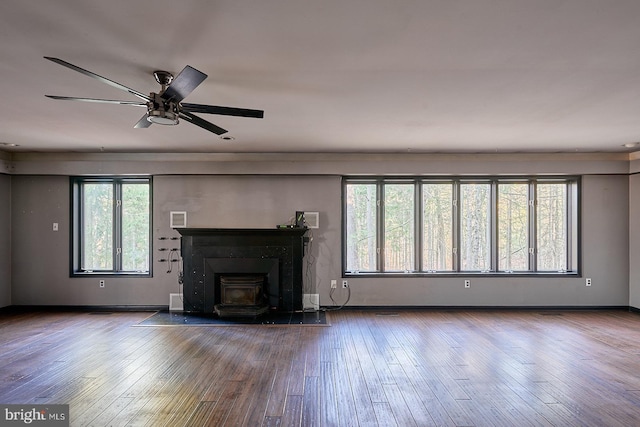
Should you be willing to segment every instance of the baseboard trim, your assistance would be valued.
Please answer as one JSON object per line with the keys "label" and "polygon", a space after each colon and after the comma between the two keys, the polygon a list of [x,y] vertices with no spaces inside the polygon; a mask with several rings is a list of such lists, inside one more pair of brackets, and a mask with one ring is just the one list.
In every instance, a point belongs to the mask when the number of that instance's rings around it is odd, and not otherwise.
{"label": "baseboard trim", "polygon": [[44,312],[144,312],[167,311],[169,307],[165,305],[84,305],[12,305],[0,308],[0,313],[13,312],[46,311]]}
{"label": "baseboard trim", "polygon": [[[610,310],[633,311],[633,308],[629,306],[403,306],[357,306],[349,305],[342,308],[342,310],[376,311],[393,310],[413,310],[436,311],[532,311],[539,311],[543,310],[550,311],[579,311]],[[335,310],[340,306],[323,306],[319,309],[330,310]],[[636,309],[640,314],[640,309]]]}
{"label": "baseboard trim", "polygon": [[[640,308],[629,306],[407,306],[403,305],[385,306],[354,306],[350,305],[342,308],[342,310],[375,311],[421,310],[426,311],[540,311],[582,311],[605,310],[616,310],[640,313]],[[37,311],[52,312],[144,312],[169,311],[169,305],[46,305],[11,305],[0,308],[0,313]],[[318,310],[336,310],[340,306],[320,306]]]}

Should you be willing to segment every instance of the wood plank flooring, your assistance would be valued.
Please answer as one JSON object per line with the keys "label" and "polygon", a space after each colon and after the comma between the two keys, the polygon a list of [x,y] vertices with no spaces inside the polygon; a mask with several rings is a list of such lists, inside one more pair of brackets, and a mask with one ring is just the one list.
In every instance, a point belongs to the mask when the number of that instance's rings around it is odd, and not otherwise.
{"label": "wood plank flooring", "polygon": [[57,403],[70,404],[71,426],[520,426],[640,426],[640,314],[617,310],[544,311],[540,310],[346,310],[327,313],[331,326],[135,326],[151,313],[125,312],[102,314],[79,312],[0,312],[0,404]]}

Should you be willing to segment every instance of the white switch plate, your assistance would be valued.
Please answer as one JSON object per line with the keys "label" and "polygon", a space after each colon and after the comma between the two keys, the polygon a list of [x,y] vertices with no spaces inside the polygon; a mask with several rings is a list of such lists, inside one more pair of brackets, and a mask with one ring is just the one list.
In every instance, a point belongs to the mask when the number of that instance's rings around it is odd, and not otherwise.
{"label": "white switch plate", "polygon": [[54,222],[52,228],[53,231],[58,231],[59,229],[59,224],[56,222]]}

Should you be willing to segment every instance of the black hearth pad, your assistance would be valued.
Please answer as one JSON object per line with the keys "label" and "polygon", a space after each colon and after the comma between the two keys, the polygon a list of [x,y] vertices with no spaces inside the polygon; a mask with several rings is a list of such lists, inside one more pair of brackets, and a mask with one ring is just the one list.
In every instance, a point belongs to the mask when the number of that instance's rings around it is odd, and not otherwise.
{"label": "black hearth pad", "polygon": [[178,311],[159,311],[149,317],[135,326],[222,326],[245,325],[280,325],[303,326],[329,326],[325,311],[309,312],[279,313],[266,313],[255,318],[251,317],[230,317],[220,318],[217,314],[201,313],[190,313]]}

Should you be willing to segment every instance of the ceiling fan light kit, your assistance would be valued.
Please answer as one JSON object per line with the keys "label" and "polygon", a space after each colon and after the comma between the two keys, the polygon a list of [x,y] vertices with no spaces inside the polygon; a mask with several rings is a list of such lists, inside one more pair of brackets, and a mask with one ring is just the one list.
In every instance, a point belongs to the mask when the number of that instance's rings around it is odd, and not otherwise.
{"label": "ceiling fan light kit", "polygon": [[164,102],[159,94],[151,93],[152,101],[148,102],[147,105],[148,110],[146,118],[148,122],[163,125],[177,125],[179,122],[178,118],[179,116],[179,112],[178,105],[172,101]]}
{"label": "ceiling fan light kit", "polygon": [[150,122],[154,124],[167,125],[177,125],[179,122],[177,115],[171,111],[167,111],[158,109],[159,110],[149,110],[148,114],[146,119]]}
{"label": "ceiling fan light kit", "polygon": [[138,128],[147,128],[153,124],[170,125],[178,125],[179,118],[220,136],[228,131],[193,114],[194,113],[215,114],[242,117],[264,118],[264,111],[260,110],[199,104],[183,103],[181,101],[206,79],[207,75],[188,65],[175,77],[167,71],[157,70],[153,72],[154,78],[161,86],[160,93],[151,92],[149,96],[116,82],[84,69],[58,58],[44,56],[44,58],[138,97],[141,101],[136,102],[132,101],[109,100],[93,98],[84,98],[48,95],[44,95],[52,99],[139,106],[147,106],[147,112],[133,127]]}

